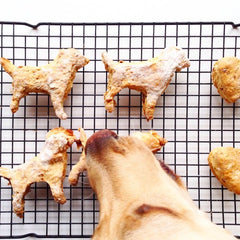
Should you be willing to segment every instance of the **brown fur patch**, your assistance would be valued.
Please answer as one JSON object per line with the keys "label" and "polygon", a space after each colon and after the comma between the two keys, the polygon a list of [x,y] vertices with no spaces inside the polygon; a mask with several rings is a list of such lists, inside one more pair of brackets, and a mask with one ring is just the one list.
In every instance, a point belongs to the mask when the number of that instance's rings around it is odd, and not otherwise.
{"label": "brown fur patch", "polygon": [[112,153],[111,152],[110,150],[114,150],[112,151],[117,152],[117,149],[115,150],[117,147],[116,141],[113,141],[118,138],[117,134],[110,130],[102,130],[95,133],[87,140],[86,145],[86,156],[88,156],[88,154],[91,154],[94,159],[95,160],[99,162],[104,163],[108,162],[112,159],[108,157],[106,156]]}
{"label": "brown fur patch", "polygon": [[166,165],[163,161],[159,160],[160,164],[162,168],[175,182],[181,187],[185,189],[185,186],[180,177],[169,168],[170,167]]}
{"label": "brown fur patch", "polygon": [[105,145],[106,139],[110,138],[111,137],[117,138],[118,137],[116,133],[110,130],[104,129],[106,130],[101,130],[95,133],[87,140],[86,146],[86,150],[87,152],[88,148],[95,148],[93,149],[103,146],[101,145]]}
{"label": "brown fur patch", "polygon": [[179,217],[179,214],[176,212],[170,209],[165,207],[153,206],[146,204],[142,204],[141,206],[137,208],[135,212],[139,215],[143,215],[151,213],[157,213],[155,212],[171,215],[177,217]]}

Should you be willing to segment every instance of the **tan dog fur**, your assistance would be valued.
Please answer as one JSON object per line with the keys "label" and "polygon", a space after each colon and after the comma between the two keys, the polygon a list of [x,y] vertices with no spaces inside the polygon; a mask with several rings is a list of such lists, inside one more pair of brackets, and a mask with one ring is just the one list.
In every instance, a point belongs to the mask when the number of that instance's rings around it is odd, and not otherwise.
{"label": "tan dog fur", "polygon": [[232,235],[222,228],[214,224],[206,217],[204,213],[197,209],[180,180],[173,175],[166,173],[147,146],[142,142],[132,137],[119,137],[111,131],[107,130],[103,130],[96,133],[89,138],[86,145],[86,167],[90,183],[97,195],[100,205],[100,220],[92,239],[97,240],[157,240],[161,239],[168,240],[204,240],[208,239],[215,240],[231,240],[235,239]]}

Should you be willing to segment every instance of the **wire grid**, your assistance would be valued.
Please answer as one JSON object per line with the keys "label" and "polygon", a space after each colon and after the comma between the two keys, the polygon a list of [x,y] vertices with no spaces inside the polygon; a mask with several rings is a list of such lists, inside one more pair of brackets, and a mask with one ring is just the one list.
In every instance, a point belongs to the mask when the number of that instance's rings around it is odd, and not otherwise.
{"label": "wire grid", "polygon": [[[64,105],[69,119],[61,121],[56,117],[49,96],[42,94],[31,94],[21,100],[19,110],[13,115],[10,110],[9,104],[11,100],[11,78],[1,68],[1,95],[0,100],[1,108],[0,131],[1,149],[1,166],[13,167],[31,159],[41,150],[47,131],[58,126],[73,129],[76,135],[78,127],[83,127],[88,136],[98,130],[106,128],[114,130],[120,135],[128,135],[135,131],[153,129],[169,141],[156,157],[163,159],[185,182],[193,199],[200,209],[208,213],[213,222],[226,228],[236,236],[240,236],[240,198],[223,187],[211,173],[207,161],[208,153],[215,147],[228,145],[240,148],[240,106],[238,101],[234,104],[228,104],[223,101],[212,84],[210,75],[214,62],[224,56],[240,56],[240,31],[233,23],[203,23],[95,23],[81,24],[41,23],[36,26],[24,23],[11,23],[1,22],[0,27],[0,56],[8,58],[18,65],[28,65],[37,66],[45,64],[54,59],[59,49],[73,47],[78,49],[90,59],[90,63],[78,72],[71,91]],[[80,151],[73,147],[68,151],[68,166],[64,189],[68,202],[61,206],[54,202],[46,182],[31,185],[31,191],[25,198],[25,213],[23,219],[19,219],[12,211],[11,200],[12,190],[5,179],[0,178],[0,238],[12,238],[28,236],[64,238],[69,237],[90,238],[97,224],[99,213],[98,202],[90,187],[85,173],[80,176],[79,184],[75,187],[71,187],[67,180],[70,169],[79,159]],[[117,103],[115,111],[109,115],[105,110],[103,97],[107,84],[107,74],[101,61],[101,53],[106,50],[114,60],[136,61],[148,59],[158,55],[164,47],[176,44],[185,50],[191,62],[190,68],[184,69],[173,78],[165,93],[159,98],[153,121],[147,122],[142,112],[141,93],[131,90],[125,89],[116,97]]]}

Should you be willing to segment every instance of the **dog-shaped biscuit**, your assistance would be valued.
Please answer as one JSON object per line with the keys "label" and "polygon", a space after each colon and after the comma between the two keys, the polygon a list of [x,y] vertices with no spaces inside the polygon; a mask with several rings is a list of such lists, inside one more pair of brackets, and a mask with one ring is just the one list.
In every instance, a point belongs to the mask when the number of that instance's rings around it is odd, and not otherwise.
{"label": "dog-shaped biscuit", "polygon": [[31,184],[35,182],[47,182],[49,185],[53,196],[55,201],[61,204],[65,203],[66,199],[63,190],[63,181],[65,177],[67,162],[67,150],[73,143],[78,141],[74,135],[72,130],[67,130],[61,127],[59,128],[55,128],[48,132],[46,136],[46,140],[43,149],[36,157],[31,160],[12,169],[9,169],[4,167],[0,167],[0,176],[8,179],[13,189],[13,210],[18,217],[22,218],[24,211],[24,199],[25,195],[29,192]]}
{"label": "dog-shaped biscuit", "polygon": [[103,130],[94,134],[87,140],[86,147],[86,167],[90,184],[97,195],[100,205],[100,215],[99,224],[96,229],[92,238],[94,240],[157,240],[161,239],[168,240],[204,240],[208,239],[215,240],[234,240],[235,238],[228,232],[222,228],[212,223],[194,204],[180,178],[173,173],[166,165],[160,164],[147,146],[141,141],[133,137],[119,137],[113,132],[109,130]]}
{"label": "dog-shaped biscuit", "polygon": [[148,121],[154,118],[154,111],[158,98],[164,93],[172,78],[176,70],[178,73],[182,69],[190,66],[190,63],[186,56],[185,52],[181,48],[177,47],[170,47],[165,49],[161,52],[160,56],[153,58],[147,61],[137,62],[114,62],[109,56],[106,51],[102,53],[102,60],[105,66],[106,71],[108,71],[108,83],[107,90],[104,95],[105,107],[107,111],[111,113],[114,109],[116,103],[113,97],[118,93],[124,88],[128,88],[142,92],[143,100],[143,112]]}
{"label": "dog-shaped biscuit", "polygon": [[22,98],[33,92],[38,93],[42,93],[49,94],[56,114],[58,118],[62,119],[66,119],[67,115],[64,111],[63,104],[67,97],[72,87],[75,76],[77,71],[81,68],[88,64],[89,59],[82,55],[78,50],[72,48],[70,49],[61,49],[55,60],[46,65],[40,67],[22,66],[16,66],[11,63],[8,59],[4,58],[0,58],[0,62],[2,66],[9,75],[13,78],[12,87],[12,91],[13,95],[10,107],[13,113],[17,111],[19,107],[19,103]]}

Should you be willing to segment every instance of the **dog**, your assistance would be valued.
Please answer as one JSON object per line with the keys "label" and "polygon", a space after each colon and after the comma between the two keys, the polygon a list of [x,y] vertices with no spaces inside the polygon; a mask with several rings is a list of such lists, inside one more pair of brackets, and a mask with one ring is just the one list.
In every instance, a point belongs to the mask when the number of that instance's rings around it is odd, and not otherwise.
{"label": "dog", "polygon": [[40,67],[20,66],[18,67],[12,64],[8,59],[4,58],[0,58],[0,62],[2,66],[9,75],[13,78],[12,87],[12,94],[13,92],[12,100],[10,106],[12,112],[14,113],[18,110],[19,106],[19,101],[24,97],[33,92],[38,93],[42,93],[49,94],[56,114],[60,119],[66,119],[67,115],[64,111],[63,104],[67,97],[72,87],[75,76],[77,71],[84,66],[89,63],[89,59],[82,55],[78,50],[72,48],[70,49],[61,49],[55,60],[46,65]]}
{"label": "dog", "polygon": [[86,147],[86,167],[90,184],[93,189],[96,193],[100,204],[100,218],[99,223],[92,237],[93,240],[156,240],[162,239],[167,240],[185,239],[192,240],[232,240],[236,238],[224,229],[212,223],[206,216],[206,215],[195,206],[180,178],[173,173],[168,167],[163,164],[161,166],[151,151],[144,143],[133,137],[119,137],[113,132],[109,130],[103,130],[94,134],[87,140]]}
{"label": "dog", "polygon": [[190,62],[187,58],[185,52],[181,48],[177,47],[168,47],[161,52],[160,56],[151,59],[147,61],[137,62],[114,62],[109,56],[107,52],[102,52],[102,60],[105,66],[105,70],[109,72],[108,77],[108,83],[107,90],[104,95],[105,107],[107,111],[111,113],[114,109],[116,103],[114,100],[114,96],[118,93],[124,88],[127,88],[142,92],[143,98],[143,112],[147,119],[148,120],[153,119],[154,114],[154,110],[158,99],[165,91],[171,80],[173,76],[175,71],[179,72],[182,69],[190,66]]}

